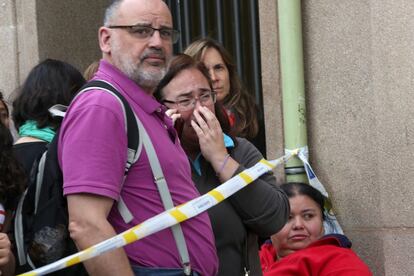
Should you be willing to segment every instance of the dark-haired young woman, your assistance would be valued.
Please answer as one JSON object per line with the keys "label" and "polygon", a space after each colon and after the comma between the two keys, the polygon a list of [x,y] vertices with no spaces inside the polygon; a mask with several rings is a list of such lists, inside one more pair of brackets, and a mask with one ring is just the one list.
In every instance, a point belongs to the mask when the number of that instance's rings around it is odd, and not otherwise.
{"label": "dark-haired young woman", "polygon": [[282,190],[288,195],[291,210],[288,223],[279,232],[271,236],[271,241],[266,242],[262,247],[260,253],[261,265],[265,276],[292,276],[296,275],[307,276],[317,275],[322,276],[370,276],[372,274],[366,264],[350,249],[351,243],[345,235],[333,234],[324,236],[323,221],[326,219],[323,213],[324,203],[324,197],[320,192],[308,184],[300,183],[290,183],[281,185]]}
{"label": "dark-haired young woman", "polygon": [[53,139],[56,130],[60,123],[60,119],[53,118],[49,113],[48,109],[56,104],[68,105],[81,87],[85,84],[85,80],[80,72],[70,64],[62,61],[50,59],[46,59],[34,67],[30,72],[23,85],[19,90],[17,96],[13,102],[13,109],[12,116],[20,137],[16,142],[14,148],[16,156],[23,166],[27,174],[29,174],[35,159],[39,157],[46,149],[46,145]]}

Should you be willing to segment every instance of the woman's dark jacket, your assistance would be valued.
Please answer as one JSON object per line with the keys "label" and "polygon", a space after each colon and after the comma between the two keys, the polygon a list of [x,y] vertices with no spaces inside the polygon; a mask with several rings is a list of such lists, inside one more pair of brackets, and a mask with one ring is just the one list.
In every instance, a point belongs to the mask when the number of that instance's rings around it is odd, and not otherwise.
{"label": "woman's dark jacket", "polygon": [[[285,225],[290,211],[288,198],[285,194],[276,184],[276,179],[272,173],[267,173],[243,189],[208,211],[212,225],[219,259],[219,275],[244,275],[244,268],[249,267],[251,275],[262,275],[258,253],[257,236],[268,237],[277,232]],[[251,167],[264,157],[250,142],[243,138],[236,138],[234,147],[228,149],[232,158],[240,163],[235,175],[247,168]],[[201,156],[200,161],[201,177],[192,165],[192,177],[200,193],[204,194],[218,186],[220,181],[211,165]]]}

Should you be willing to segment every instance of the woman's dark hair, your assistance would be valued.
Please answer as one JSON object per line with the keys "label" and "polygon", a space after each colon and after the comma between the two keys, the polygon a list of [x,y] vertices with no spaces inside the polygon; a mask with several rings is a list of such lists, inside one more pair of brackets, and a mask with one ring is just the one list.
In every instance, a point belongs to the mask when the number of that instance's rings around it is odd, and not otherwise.
{"label": "woman's dark hair", "polygon": [[25,174],[23,169],[19,163],[14,157],[12,149],[13,143],[13,139],[9,129],[0,122],[0,202],[7,208],[11,207],[7,205],[13,204],[16,199],[18,195],[22,194],[26,181]]}
{"label": "woman's dark hair", "polygon": [[[163,102],[164,97],[163,92],[163,88],[169,84],[173,78],[175,78],[178,74],[184,70],[191,69],[195,69],[199,70],[208,81],[211,91],[212,89],[212,82],[208,70],[202,62],[196,60],[189,56],[185,54],[179,54],[172,58],[168,66],[168,69],[165,75],[158,85],[154,93],[154,95],[158,101]],[[223,107],[219,102],[215,102],[215,113],[218,120],[224,133],[230,133],[230,127],[229,123]]]}
{"label": "woman's dark hair", "polygon": [[9,111],[8,106],[1,91],[0,92],[0,102],[2,102],[5,107],[7,114],[8,115],[9,115]]}
{"label": "woman's dark hair", "polygon": [[249,93],[243,84],[237,72],[236,67],[229,52],[225,49],[223,45],[216,41],[210,38],[204,38],[195,41],[186,48],[184,53],[192,57],[198,61],[201,61],[206,51],[210,48],[216,49],[220,54],[229,72],[230,86],[229,94],[223,99],[223,105],[234,113],[236,118],[235,126],[231,133],[235,136],[240,136],[252,139],[257,135],[259,129],[257,116],[258,112],[257,107],[253,98]]}
{"label": "woman's dark hair", "polygon": [[9,127],[8,123],[9,121],[9,109],[7,104],[3,97],[3,95],[1,91],[0,92],[0,106],[1,104],[0,111],[0,123],[2,123],[6,125],[6,127]]}
{"label": "woman's dark hair", "polygon": [[315,201],[320,208],[322,215],[323,220],[326,221],[327,219],[324,213],[325,198],[318,190],[311,186],[311,185],[299,182],[292,182],[290,183],[286,183],[281,185],[280,188],[287,194],[288,198],[291,198],[300,195],[306,196]]}
{"label": "woman's dark hair", "polygon": [[79,90],[85,84],[85,80],[80,72],[75,67],[65,62],[51,59],[47,59],[34,67],[30,72],[23,85],[18,91],[17,96],[13,102],[13,107],[12,116],[16,126],[18,128],[28,120],[35,120],[39,129],[48,126],[54,128],[59,126],[60,120],[50,116],[48,109],[52,106],[56,104],[68,105]]}

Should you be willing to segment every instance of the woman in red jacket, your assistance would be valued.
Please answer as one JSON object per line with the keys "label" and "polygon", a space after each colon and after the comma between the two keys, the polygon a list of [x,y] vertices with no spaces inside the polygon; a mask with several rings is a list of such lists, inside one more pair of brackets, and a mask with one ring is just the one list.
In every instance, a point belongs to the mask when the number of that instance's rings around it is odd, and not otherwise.
{"label": "woman in red jacket", "polygon": [[280,186],[288,195],[291,210],[289,220],[282,230],[271,236],[271,241],[266,242],[262,247],[260,253],[261,264],[264,276],[308,275],[329,276],[359,276],[372,275],[366,264],[350,249],[351,243],[344,235],[334,234],[324,236],[323,222],[325,218],[323,211],[324,201],[323,195],[317,190],[308,184],[298,183],[288,183]]}

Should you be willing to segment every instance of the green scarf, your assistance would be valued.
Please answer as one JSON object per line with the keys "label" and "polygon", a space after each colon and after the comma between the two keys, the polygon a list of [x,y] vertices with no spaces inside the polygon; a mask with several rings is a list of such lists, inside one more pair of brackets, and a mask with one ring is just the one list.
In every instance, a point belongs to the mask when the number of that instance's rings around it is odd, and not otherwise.
{"label": "green scarf", "polygon": [[46,141],[50,143],[53,138],[54,137],[56,132],[51,127],[47,127],[39,129],[36,122],[31,120],[27,120],[19,129],[19,133],[20,137],[28,137],[26,136],[37,138]]}

